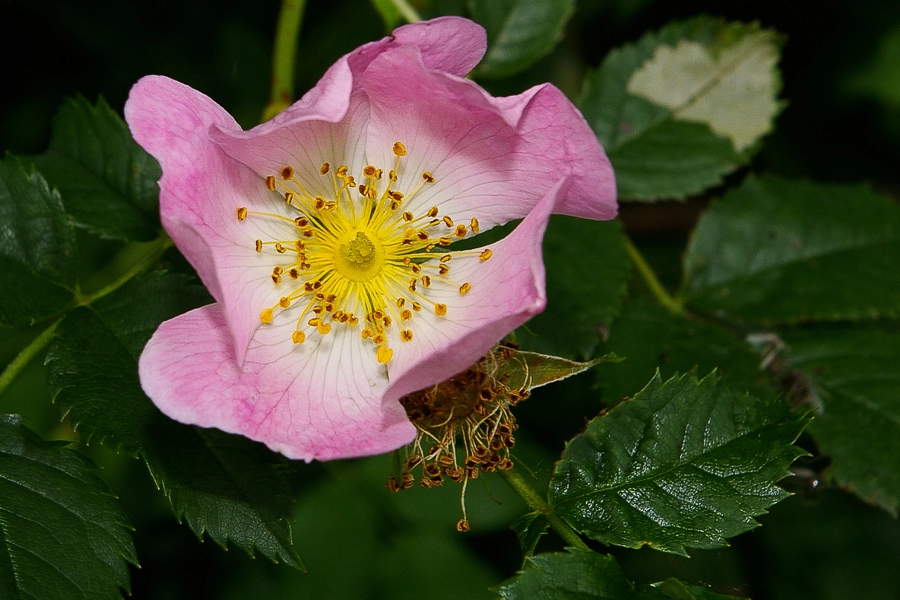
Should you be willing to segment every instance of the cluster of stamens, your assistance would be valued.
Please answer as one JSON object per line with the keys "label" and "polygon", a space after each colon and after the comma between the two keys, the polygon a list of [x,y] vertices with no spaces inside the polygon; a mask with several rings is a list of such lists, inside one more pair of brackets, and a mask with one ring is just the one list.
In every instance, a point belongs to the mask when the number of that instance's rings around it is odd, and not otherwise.
{"label": "cluster of stamens", "polygon": [[426,308],[441,318],[447,315],[448,305],[430,300],[428,289],[436,285],[453,285],[461,296],[472,290],[469,282],[455,282],[450,277],[453,256],[476,253],[481,261],[489,260],[492,250],[453,252],[446,250],[453,242],[479,232],[479,223],[474,217],[461,224],[435,206],[418,215],[405,208],[423,187],[436,182],[430,171],[421,172],[413,189],[401,193],[401,158],[408,154],[404,145],[397,141],[392,148],[395,160],[388,174],[372,165],[363,167],[359,184],[345,164],[334,168],[326,161],[319,170],[333,189],[328,198],[310,193],[290,165],[265,178],[267,190],[281,193],[284,203],[297,211],[297,217],[237,208],[238,221],[249,217],[282,220],[292,227],[283,240],[255,240],[255,251],[270,253],[279,260],[270,274],[274,285],[288,288],[276,305],[262,309],[259,320],[266,325],[272,322],[277,311],[297,306],[298,314],[292,342],[302,344],[310,331],[325,336],[336,326],[359,327],[361,339],[373,342],[378,362],[387,364],[394,355],[388,340],[395,325],[402,343],[413,340],[412,317]]}
{"label": "cluster of stamens", "polygon": [[463,485],[461,496],[462,519],[456,524],[459,531],[467,531],[469,527],[464,501],[466,484],[481,472],[488,473],[513,468],[510,452],[515,443],[513,433],[518,428],[510,408],[529,395],[528,375],[515,381],[504,366],[515,358],[516,344],[507,343],[490,352],[467,370],[435,386],[403,397],[400,401],[418,432],[416,440],[408,446],[398,474],[392,473],[387,483],[388,489],[395,492],[413,487],[416,480],[414,472],[419,471],[419,485],[426,488],[441,486],[446,479]]}

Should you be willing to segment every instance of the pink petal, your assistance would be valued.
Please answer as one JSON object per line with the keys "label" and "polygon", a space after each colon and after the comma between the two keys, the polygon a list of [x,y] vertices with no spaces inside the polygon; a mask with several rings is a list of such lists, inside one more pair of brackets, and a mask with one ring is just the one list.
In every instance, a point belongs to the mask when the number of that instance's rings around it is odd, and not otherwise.
{"label": "pink petal", "polygon": [[471,366],[508,333],[542,311],[546,303],[541,245],[549,216],[558,196],[565,193],[567,182],[561,180],[538,204],[530,214],[504,239],[490,246],[492,257],[484,262],[479,259],[480,249],[467,256],[456,255],[451,261],[451,278],[471,284],[471,290],[462,296],[456,287],[436,286],[429,287],[429,299],[448,305],[447,315],[443,317],[427,314],[415,315],[413,319],[413,341],[394,343],[394,358],[390,364],[391,387],[386,396],[392,400],[447,379]]}
{"label": "pink petal", "polygon": [[176,420],[205,427],[213,427],[252,438],[293,459],[324,460],[383,453],[411,442],[416,433],[399,403],[381,401],[387,381],[370,348],[363,348],[356,330],[347,329],[311,341],[331,348],[291,344],[292,323],[263,328],[248,350],[242,367],[237,366],[224,316],[218,305],[209,305],[164,322],[145,347],[138,366],[144,391],[164,413]]}

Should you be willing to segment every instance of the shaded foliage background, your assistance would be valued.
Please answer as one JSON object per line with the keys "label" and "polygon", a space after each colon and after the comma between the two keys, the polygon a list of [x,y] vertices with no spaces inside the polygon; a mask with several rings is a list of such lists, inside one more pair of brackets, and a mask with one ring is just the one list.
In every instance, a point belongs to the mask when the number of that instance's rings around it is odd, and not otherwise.
{"label": "shaded foliage background", "polygon": [[[238,598],[296,593],[316,597],[395,597],[401,581],[409,597],[489,597],[485,588],[516,572],[521,556],[514,534],[505,527],[523,508],[507,490],[473,485],[469,506],[474,532],[462,537],[451,530],[456,518],[456,489],[447,489],[382,500],[381,487],[389,468],[385,458],[301,467],[295,478],[299,495],[296,545],[310,572],[309,576],[196,541],[188,529],[177,524],[140,463],[94,445],[83,449],[105,468],[104,476],[131,518],[142,569],[132,569],[133,598]],[[514,78],[480,82],[495,94],[513,93],[548,79],[576,98],[586,69],[596,66],[608,51],[670,21],[706,12],[732,20],[757,21],[788,36],[781,65],[787,106],[750,170],[836,182],[866,182],[895,195],[900,191],[900,102],[884,90],[900,87],[881,59],[900,25],[900,4],[881,0],[844,1],[826,10],[821,3],[748,1],[583,0],[562,42],[551,54]],[[257,123],[268,95],[271,43],[280,2],[209,1],[140,3],[1,0],[0,5],[0,45],[6,58],[0,108],[0,149],[21,155],[42,152],[48,144],[52,119],[65,96],[102,97],[119,112],[131,85],[145,73],[167,74],[211,96],[247,127]],[[895,598],[900,596],[900,524],[886,513],[839,492],[811,486],[824,464],[812,462],[790,484],[798,493],[759,519],[766,526],[735,539],[731,548],[693,552],[690,559],[642,550],[612,549],[622,567],[640,583],[671,577],[714,585],[719,591],[758,598]],[[385,33],[380,17],[366,0],[314,1],[309,2],[300,37],[297,90],[307,90],[338,56]],[[517,411],[536,468],[547,470],[562,441],[584,428],[584,415],[598,411],[591,377],[577,377],[538,392]],[[621,221],[669,286],[677,286],[680,256],[689,230],[708,199],[698,198],[681,204],[623,206]],[[1,411],[23,414],[27,424],[48,440],[72,436],[70,427],[58,424],[58,409],[50,403],[41,361],[35,361],[0,398]],[[119,243],[91,237],[79,230],[80,270],[93,275]],[[25,329],[6,329],[0,344],[0,364],[10,360],[34,333]],[[465,1],[431,1],[423,16],[464,11]],[[173,270],[190,271],[175,252],[166,255]],[[540,550],[560,549],[557,540],[545,540]],[[554,419],[547,420],[547,404],[553,403]],[[743,171],[728,181],[734,184],[747,174]]]}

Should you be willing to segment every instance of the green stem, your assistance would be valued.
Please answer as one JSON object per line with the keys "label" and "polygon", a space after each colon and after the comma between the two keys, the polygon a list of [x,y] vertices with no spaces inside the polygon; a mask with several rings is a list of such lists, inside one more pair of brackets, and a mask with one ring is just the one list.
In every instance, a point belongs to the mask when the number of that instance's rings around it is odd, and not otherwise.
{"label": "green stem", "polygon": [[630,239],[625,235],[626,249],[635,266],[653,295],[659,304],[674,314],[682,314],[683,308],[680,303],[673,298],[665,289],[659,281],[655,273],[646,261],[643,256]]}
{"label": "green stem", "polygon": [[0,376],[0,394],[2,394],[5,390],[27,365],[33,357],[46,347],[50,340],[54,331],[60,321],[58,319],[48,327],[29,343],[6,367]]}
{"label": "green stem", "polygon": [[586,550],[590,549],[577,533],[556,514],[553,509],[530,485],[522,476],[514,470],[498,471],[507,483],[526,503],[533,510],[542,514],[547,518],[551,528],[570,546]]}
{"label": "green stem", "polygon": [[410,23],[418,22],[422,20],[421,16],[418,13],[406,0],[391,0],[394,5],[406,21]]}
{"label": "green stem", "polygon": [[296,48],[301,24],[306,4],[305,0],[283,0],[278,20],[273,53],[272,77],[269,101],[263,112],[263,121],[269,120],[289,106],[293,102],[295,95],[294,83]]}
{"label": "green stem", "polygon": [[[79,306],[85,306],[114,291],[158,261],[164,252],[173,245],[170,238],[164,236],[151,243],[148,252],[125,273],[114,281],[88,295],[77,294],[74,304],[70,305],[69,309]],[[0,395],[5,390],[35,356],[47,346],[55,330],[65,313],[57,316],[56,320],[28,344],[6,367],[0,376]]]}
{"label": "green stem", "polygon": [[150,250],[126,272],[114,281],[88,295],[82,295],[77,300],[77,304],[82,306],[90,304],[100,298],[107,295],[120,287],[134,277],[138,275],[158,261],[161,257],[173,244],[172,240],[167,236],[163,236],[151,243]]}

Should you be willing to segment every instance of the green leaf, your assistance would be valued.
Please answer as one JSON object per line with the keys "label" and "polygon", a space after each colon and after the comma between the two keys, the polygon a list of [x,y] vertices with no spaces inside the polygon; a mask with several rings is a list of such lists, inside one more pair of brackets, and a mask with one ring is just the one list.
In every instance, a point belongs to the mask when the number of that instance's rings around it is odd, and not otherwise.
{"label": "green leaf", "polygon": [[58,326],[46,357],[55,400],[86,437],[143,458],[157,484],[164,491],[178,519],[184,518],[199,537],[205,532],[224,548],[228,539],[252,555],[256,549],[275,562],[283,561],[298,569],[304,568],[292,545],[289,521],[292,517],[290,486],[285,474],[287,461],[261,445],[238,436],[181,425],[163,416],[142,392],[137,372],[137,359],[144,344],[161,321],[173,317],[207,299],[205,292],[184,276],[153,274],[133,281],[88,307],[72,311]]}
{"label": "green leaf", "polygon": [[549,498],[557,513],[577,530],[600,542],[636,548],[646,545],[664,551],[686,555],[684,547],[714,548],[726,545],[726,540],[758,525],[753,519],[788,494],[774,483],[790,474],[787,467],[805,451],[792,445],[809,418],[792,416],[784,403],[774,400],[760,400],[747,395],[739,395],[720,383],[714,373],[699,381],[690,373],[664,382],[658,375],[630,401],[591,421],[586,432],[570,441],[551,479]]}
{"label": "green leaf", "polygon": [[476,75],[483,77],[501,77],[513,74],[524,69],[551,51],[563,36],[565,27],[575,8],[575,0],[469,0],[469,11],[474,19],[486,28],[488,36],[488,49],[484,58],[477,68]]}
{"label": "green leaf", "polygon": [[826,185],[769,177],[751,177],[738,189],[730,191],[701,218],[687,249],[684,262],[687,301],[695,308],[720,316],[766,323],[791,323],[814,320],[837,320],[900,314],[900,208],[892,200],[861,187]]}
{"label": "green leaf", "polygon": [[737,391],[747,391],[759,397],[774,397],[775,390],[767,371],[761,367],[761,356],[735,333],[710,322],[677,316],[642,301],[633,301],[628,303],[622,315],[610,326],[608,343],[602,349],[624,357],[624,361],[617,364],[602,364],[596,370],[598,383],[603,390],[604,405],[611,406],[641,389],[657,370],[664,379],[696,369],[704,374],[718,368],[724,384]]}
{"label": "green leaf", "polygon": [[835,325],[789,332],[783,336],[787,346],[783,356],[785,374],[802,374],[794,386],[802,395],[797,399],[811,404],[816,411],[816,417],[809,430],[822,451],[832,457],[831,470],[836,481],[868,502],[878,505],[896,516],[900,510],[900,397],[897,392],[900,387],[900,330],[895,326],[864,327]]}
{"label": "green leaf", "polygon": [[22,425],[18,416],[2,415],[0,421],[0,526],[0,597],[44,600],[101,599],[120,597],[120,588],[130,589],[127,562],[138,565],[126,518],[117,500],[95,473],[95,467],[89,460],[57,443],[47,443]]}
{"label": "green leaf", "polygon": [[149,242],[157,237],[159,228],[157,182],[161,174],[158,163],[133,140],[125,124],[101,98],[95,107],[82,97],[66,100],[54,119],[49,150],[44,154],[32,158],[49,183],[60,191],[67,209],[78,225],[105,238]]}
{"label": "green leaf", "polygon": [[670,24],[610,53],[598,69],[588,76],[579,106],[605,147],[616,171],[620,198],[638,200],[685,197],[721,183],[723,177],[747,162],[758,140],[772,128],[774,118],[780,107],[776,99],[781,82],[776,66],[779,55],[778,36],[753,24],[731,23],[704,16]]}
{"label": "green leaf", "polygon": [[736,597],[719,594],[699,586],[690,585],[673,578],[671,578],[659,583],[641,585],[637,587],[633,596],[633,600],[735,600]]}
{"label": "green leaf", "polygon": [[544,240],[548,308],[517,332],[517,340],[524,348],[569,358],[590,357],[594,354],[602,333],[621,309],[630,266],[620,222],[616,221],[599,222],[554,215],[551,219]]}
{"label": "green leaf", "polygon": [[503,598],[510,600],[531,600],[537,598],[549,600],[581,600],[592,599],[625,600],[631,596],[633,585],[627,580],[613,557],[588,550],[568,548],[566,553],[554,553],[542,554],[526,558],[524,570],[492,590]]}
{"label": "green leaf", "polygon": [[45,180],[35,170],[24,168],[17,159],[10,157],[0,163],[0,325],[31,325],[60,311],[72,300],[77,283],[76,276],[76,253],[74,228],[63,207],[59,194],[50,190]]}
{"label": "green leaf", "polygon": [[524,515],[516,521],[510,526],[516,534],[519,540],[523,555],[526,557],[532,556],[537,545],[541,537],[546,534],[549,526],[549,522],[546,515],[540,512],[532,512]]}

